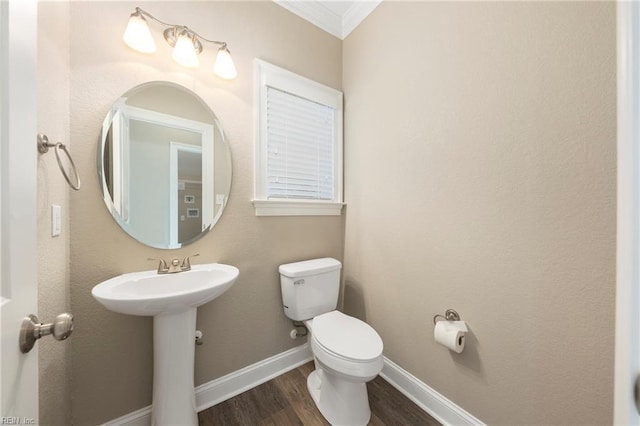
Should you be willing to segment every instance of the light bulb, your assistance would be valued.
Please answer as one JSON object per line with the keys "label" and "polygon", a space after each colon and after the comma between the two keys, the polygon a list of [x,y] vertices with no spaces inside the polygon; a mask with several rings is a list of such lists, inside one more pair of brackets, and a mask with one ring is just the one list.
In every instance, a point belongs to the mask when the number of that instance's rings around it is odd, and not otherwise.
{"label": "light bulb", "polygon": [[226,46],[222,46],[218,51],[216,59],[214,66],[214,73],[220,77],[226,79],[234,79],[237,75],[237,71],[234,64],[229,51]]}
{"label": "light bulb", "polygon": [[198,66],[199,62],[192,37],[186,32],[184,32],[178,36],[172,55],[173,59],[179,64],[186,67],[194,67]]}
{"label": "light bulb", "polygon": [[131,48],[140,52],[147,53],[155,52],[156,46],[145,19],[140,13],[136,11],[131,15],[123,37],[124,42]]}

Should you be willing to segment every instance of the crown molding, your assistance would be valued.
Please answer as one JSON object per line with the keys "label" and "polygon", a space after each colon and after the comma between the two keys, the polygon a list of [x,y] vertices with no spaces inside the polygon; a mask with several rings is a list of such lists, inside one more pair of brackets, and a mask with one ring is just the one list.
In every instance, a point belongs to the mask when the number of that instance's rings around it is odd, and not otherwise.
{"label": "crown molding", "polygon": [[342,17],[342,39],[346,38],[351,33],[383,0],[368,0],[366,1],[357,1],[352,4],[350,8],[346,11]]}
{"label": "crown molding", "polygon": [[327,1],[319,0],[272,0],[277,4],[340,39],[343,40],[380,4],[382,0],[367,0],[353,1],[349,9],[343,14],[339,14],[328,8],[323,4]]}

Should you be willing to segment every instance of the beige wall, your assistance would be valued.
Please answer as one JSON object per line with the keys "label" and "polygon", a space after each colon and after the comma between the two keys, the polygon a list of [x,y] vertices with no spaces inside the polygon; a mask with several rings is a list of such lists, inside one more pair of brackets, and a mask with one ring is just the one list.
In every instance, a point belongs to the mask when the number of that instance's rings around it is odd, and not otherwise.
{"label": "beige wall", "polygon": [[[154,268],[146,257],[181,257],[200,252],[196,263],[220,261],[240,268],[239,280],[227,293],[198,311],[198,327],[204,332],[205,344],[196,348],[196,386],[303,343],[289,339],[290,323],[282,313],[277,266],[282,263],[319,256],[343,257],[343,217],[257,218],[250,200],[253,194],[253,58],[259,57],[336,88],[341,86],[341,42],[271,2],[145,2],[141,6],[162,20],[187,24],[207,37],[227,40],[239,73],[235,81],[220,80],[211,72],[215,50],[206,45],[200,68],[193,70],[180,67],[171,60],[170,49],[162,42],[160,29],[151,25],[159,49],[155,55],[147,56],[130,50],[121,41],[128,17],[138,3],[102,2],[73,2],[71,6],[71,82],[70,91],[71,137],[74,155],[84,180],[84,188],[71,197],[71,302],[77,325],[73,335],[72,422],[79,425],[99,424],[151,404],[152,354],[151,319],[112,313],[101,307],[90,295],[91,288],[101,281],[121,273]],[[97,142],[102,122],[112,102],[135,85],[154,80],[172,81],[195,91],[208,103],[219,119],[230,145],[233,163],[233,179],[228,204],[220,220],[212,232],[192,245],[178,251],[163,251],[142,246],[120,230],[103,205],[95,171]]]}
{"label": "beige wall", "polygon": [[[38,246],[38,318],[44,322],[51,322],[58,314],[70,311],[69,264],[69,206],[70,190],[59,169],[54,151],[50,150],[47,154],[39,155],[38,166],[37,230]],[[55,4],[39,2],[38,10],[38,131],[47,134],[51,142],[63,141],[74,155],[69,139],[69,5],[62,3]],[[44,338],[37,343],[39,347],[39,380],[40,384],[39,401],[40,423],[44,425],[55,425],[70,424],[70,405],[71,341],[59,342],[51,338]],[[61,236],[51,238],[50,221],[52,204],[60,205],[63,217]]]}
{"label": "beige wall", "polygon": [[[343,88],[345,93],[346,229],[345,256],[346,310],[368,320],[383,337],[386,356],[488,424],[608,424],[612,423],[615,261],[615,100],[615,3],[479,2],[384,2],[343,43]],[[454,307],[472,329],[467,348],[459,356],[434,343],[432,317]]]}
{"label": "beige wall", "polygon": [[[240,267],[240,280],[226,294],[198,311],[198,327],[204,331],[206,344],[196,349],[196,384],[203,383],[299,344],[288,339],[289,323],[281,312],[277,264],[324,255],[342,258],[342,239],[345,234],[345,309],[371,323],[382,335],[388,357],[485,422],[493,424],[609,424],[612,418],[615,227],[615,8],[613,3],[420,3],[384,2],[343,43],[269,2],[253,3],[221,3],[145,2],[142,6],[162,19],[186,23],[207,36],[228,40],[240,76],[227,83],[209,73],[213,55],[197,70],[186,70],[172,63],[168,49],[158,41],[159,52],[150,57],[130,51],[120,43],[126,20],[137,3],[39,3],[39,128],[52,139],[68,141],[84,182],[81,192],[69,192],[51,153],[38,159],[39,314],[46,321],[71,307],[77,326],[68,343],[43,339],[40,344],[40,415],[42,424],[98,424],[150,404],[152,363],[151,320],[110,313],[95,302],[89,292],[96,283],[120,273],[151,268],[147,256],[179,257],[198,252],[198,262],[222,261]],[[111,103],[131,87],[152,80],[168,80],[195,90],[217,114],[231,146],[234,175],[228,206],[213,232],[179,252],[145,248],[122,232],[104,209],[94,166],[100,125]],[[252,58],[259,57],[345,91],[346,230],[342,218],[256,218],[252,206],[253,123]],[[433,343],[431,317],[451,307],[458,310],[473,331],[464,354],[456,355]],[[49,207],[59,203],[66,214],[61,238],[49,237]]]}

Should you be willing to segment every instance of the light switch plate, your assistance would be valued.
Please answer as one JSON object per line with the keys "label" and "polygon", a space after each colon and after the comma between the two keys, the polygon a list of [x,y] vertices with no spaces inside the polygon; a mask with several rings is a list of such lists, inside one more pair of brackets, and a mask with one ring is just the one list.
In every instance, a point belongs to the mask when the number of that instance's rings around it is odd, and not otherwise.
{"label": "light switch plate", "polygon": [[58,237],[61,233],[61,206],[57,205],[51,205],[51,237]]}

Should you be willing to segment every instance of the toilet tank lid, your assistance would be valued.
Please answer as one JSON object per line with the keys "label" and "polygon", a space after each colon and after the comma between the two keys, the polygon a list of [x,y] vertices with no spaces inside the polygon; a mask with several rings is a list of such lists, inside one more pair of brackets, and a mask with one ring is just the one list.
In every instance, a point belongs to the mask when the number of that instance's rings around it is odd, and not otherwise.
{"label": "toilet tank lid", "polygon": [[285,264],[279,266],[279,274],[292,278],[318,274],[341,269],[341,264],[338,260],[331,258],[321,258],[319,259],[315,259],[291,263]]}

